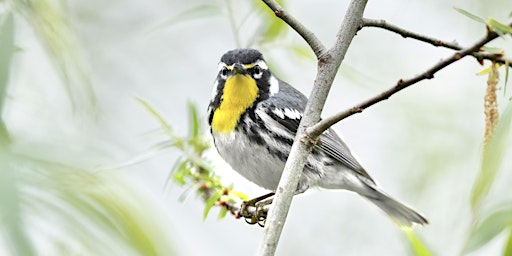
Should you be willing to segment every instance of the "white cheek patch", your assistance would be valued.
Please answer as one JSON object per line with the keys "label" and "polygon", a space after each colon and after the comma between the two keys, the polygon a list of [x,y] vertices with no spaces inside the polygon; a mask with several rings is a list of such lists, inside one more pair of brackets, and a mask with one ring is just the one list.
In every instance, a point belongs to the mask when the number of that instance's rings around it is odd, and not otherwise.
{"label": "white cheek patch", "polygon": [[269,79],[270,88],[269,89],[271,95],[275,94],[279,92],[279,82],[272,74]]}
{"label": "white cheek patch", "polygon": [[268,70],[268,67],[266,63],[264,62],[266,61],[261,60],[257,60],[254,64],[253,66],[257,65],[263,70]]}

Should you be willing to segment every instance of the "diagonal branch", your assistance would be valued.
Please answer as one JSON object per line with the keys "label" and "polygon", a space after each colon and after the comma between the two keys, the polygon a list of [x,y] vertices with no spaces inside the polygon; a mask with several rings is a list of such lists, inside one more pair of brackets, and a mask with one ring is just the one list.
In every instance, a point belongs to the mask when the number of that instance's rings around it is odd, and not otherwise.
{"label": "diagonal branch", "polygon": [[489,30],[487,35],[472,46],[453,54],[450,58],[443,60],[424,72],[412,78],[405,80],[401,79],[391,88],[347,110],[338,113],[319,122],[313,126],[309,127],[306,132],[311,136],[318,136],[331,126],[345,118],[357,113],[361,112],[367,108],[377,103],[387,99],[394,94],[416,83],[426,79],[432,79],[437,72],[466,56],[471,55],[475,52],[478,52],[480,48],[489,42],[497,38],[498,34]]}
{"label": "diagonal branch", "polygon": [[[311,35],[299,29],[302,26],[290,25],[310,43],[309,39],[315,41],[314,45],[309,44],[317,56],[318,60],[318,70],[311,94],[307,104],[284,169],[278,186],[275,192],[274,205],[270,210],[265,227],[262,242],[258,251],[257,255],[274,255],[291,203],[294,194],[297,188],[301,174],[307,158],[314,144],[314,138],[310,138],[305,132],[306,128],[318,122],[322,110],[335,76],[352,40],[360,26],[367,0],[352,0],[349,5],[347,11],[336,38],[336,43],[331,49],[327,50],[321,44],[316,37],[308,37]],[[289,16],[283,16],[283,10],[273,1],[267,0],[263,0],[278,16],[281,15],[286,22],[290,21]]]}
{"label": "diagonal branch", "polygon": [[292,16],[281,7],[276,1],[272,0],[262,0],[274,13],[275,15],[286,23],[292,28],[306,41],[313,51],[318,59],[326,52],[326,48],[313,32],[312,32],[303,25],[297,19]]}
{"label": "diagonal branch", "polygon": [[[463,49],[458,43],[445,41],[435,38],[427,36],[411,31],[402,28],[390,23],[385,20],[377,20],[373,19],[363,18],[363,22],[360,28],[368,27],[372,27],[381,28],[395,33],[400,35],[405,38],[410,38],[430,44],[437,47],[441,47],[459,51]],[[512,68],[512,60],[508,60],[504,58],[502,54],[482,53],[477,51],[481,49],[476,49],[478,50],[469,54],[474,57],[480,62],[485,59],[493,61],[502,64],[507,64]]]}

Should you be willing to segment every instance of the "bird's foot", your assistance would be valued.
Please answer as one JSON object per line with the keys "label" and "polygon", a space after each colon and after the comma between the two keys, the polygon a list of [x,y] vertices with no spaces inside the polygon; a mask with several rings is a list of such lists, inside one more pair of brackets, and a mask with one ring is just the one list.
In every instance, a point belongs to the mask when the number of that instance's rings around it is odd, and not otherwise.
{"label": "bird's foot", "polygon": [[257,223],[259,226],[264,227],[267,216],[268,210],[267,206],[271,204],[273,200],[271,197],[275,194],[273,193],[266,194],[256,198],[243,202],[238,213],[238,216],[243,217],[247,223],[252,225]]}

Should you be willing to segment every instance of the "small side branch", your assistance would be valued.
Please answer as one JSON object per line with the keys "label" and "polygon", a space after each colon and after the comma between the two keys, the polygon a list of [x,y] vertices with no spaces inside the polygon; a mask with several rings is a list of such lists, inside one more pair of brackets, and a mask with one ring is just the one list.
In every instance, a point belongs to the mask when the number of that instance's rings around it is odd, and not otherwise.
{"label": "small side branch", "polygon": [[359,113],[371,106],[377,103],[387,99],[396,93],[416,83],[426,79],[432,79],[436,73],[453,63],[456,62],[466,56],[471,55],[475,52],[478,52],[481,47],[498,37],[497,33],[489,31],[485,37],[477,42],[472,46],[453,54],[450,58],[443,60],[424,72],[412,78],[405,80],[401,79],[391,88],[347,110],[338,113],[321,121],[306,130],[309,135],[314,137],[319,135],[336,123],[354,114]]}
{"label": "small side branch", "polygon": [[458,51],[463,49],[455,42],[449,42],[437,39],[437,38],[430,37],[404,29],[390,23],[385,20],[376,20],[372,19],[364,18],[361,28],[366,27],[375,27],[384,29],[398,34],[405,38],[410,38],[418,40],[432,45],[438,47],[442,47]]}
{"label": "small side branch", "polygon": [[326,47],[322,43],[316,36],[315,34],[308,29],[298,20],[291,15],[280,6],[276,1],[272,0],[262,0],[274,13],[275,15],[286,23],[293,29],[306,41],[313,51],[318,59],[327,51]]}
{"label": "small side branch", "polygon": [[[384,29],[395,33],[400,35],[405,38],[411,38],[423,42],[430,44],[437,47],[441,47],[457,51],[464,50],[458,43],[454,42],[450,42],[431,37],[414,32],[400,27],[396,25],[390,23],[384,20],[377,20],[373,19],[363,18],[362,24],[360,28],[361,29],[365,27],[372,27]],[[502,54],[480,53],[478,48],[475,52],[469,53],[474,57],[480,62],[483,60],[489,60],[498,63],[503,64],[507,64],[512,68],[512,61],[504,58]]]}

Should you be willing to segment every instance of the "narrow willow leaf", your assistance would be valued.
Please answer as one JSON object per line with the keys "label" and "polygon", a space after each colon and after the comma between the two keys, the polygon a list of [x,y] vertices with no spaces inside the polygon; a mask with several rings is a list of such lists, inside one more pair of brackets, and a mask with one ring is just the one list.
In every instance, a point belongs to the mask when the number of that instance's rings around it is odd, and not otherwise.
{"label": "narrow willow leaf", "polygon": [[242,200],[248,200],[249,198],[249,196],[244,193],[237,191],[231,190],[230,193],[239,198]]}
{"label": "narrow willow leaf", "polygon": [[227,208],[223,207],[222,207],[219,213],[218,219],[222,219],[226,216],[228,212]]}
{"label": "narrow willow leaf", "polygon": [[316,60],[316,57],[309,47],[308,47],[304,45],[300,45],[296,44],[298,45],[293,45],[291,48],[296,55],[305,59],[312,60]]}
{"label": "narrow willow leaf", "polygon": [[508,207],[495,212],[489,215],[484,219],[477,224],[471,231],[468,239],[464,248],[464,252],[467,253],[471,252],[485,245],[499,234],[511,223],[512,219],[512,207]]}
{"label": "narrow willow leaf", "polygon": [[10,12],[4,19],[0,19],[1,24],[0,25],[0,112],[1,112],[5,98],[6,94],[7,86],[9,78],[10,65],[13,54],[15,50],[14,45],[14,25],[13,16]]}
{"label": "narrow willow leaf", "polygon": [[476,21],[484,24],[486,23],[484,19],[467,11],[457,7],[454,7],[455,10],[460,13],[467,17]]}
{"label": "narrow willow leaf", "polygon": [[[261,1],[253,1],[253,7],[260,13],[265,17],[263,19],[268,22],[263,23],[258,30],[258,35],[260,40],[259,43],[260,44],[271,42],[273,42],[280,37],[284,36],[286,34],[288,27],[285,22],[275,16],[275,14]],[[278,1],[276,2],[284,8],[284,1]]]}
{"label": "narrow willow leaf", "polygon": [[505,58],[505,71],[504,88],[504,97],[506,94],[506,90],[508,82],[509,72],[509,68],[510,70],[509,63],[510,65],[508,58]]}
{"label": "narrow willow leaf", "polygon": [[169,137],[176,147],[183,150],[184,142],[180,137],[176,136],[172,128],[157,110],[153,107],[145,100],[139,97],[136,97],[136,99],[147,111],[151,113],[153,117],[157,120],[164,131]]}
{"label": "narrow willow leaf", "polygon": [[219,190],[206,201],[205,207],[203,215],[203,220],[207,220],[206,219],[210,210],[221,197],[222,196],[224,191],[223,190]]}
{"label": "narrow willow leaf", "polygon": [[509,231],[507,243],[506,243],[504,251],[502,255],[504,256],[508,256],[512,255],[512,224],[509,224],[509,228],[508,226]]}
{"label": "narrow willow leaf", "polygon": [[496,47],[495,47],[484,46],[480,48],[482,49],[489,53],[494,54],[503,54],[504,52],[504,50],[502,48]]}
{"label": "narrow willow leaf", "polygon": [[492,18],[488,18],[487,20],[487,24],[491,29],[492,30],[501,36],[507,34],[512,34],[512,27],[509,26],[505,24],[501,23],[496,20]]}
{"label": "narrow willow leaf", "polygon": [[93,89],[87,64],[82,54],[79,40],[73,28],[67,15],[64,1],[46,0],[39,0],[35,1],[12,1],[15,5],[17,10],[23,15],[34,30],[39,39],[43,44],[59,74],[72,105],[75,112],[80,114],[85,117],[95,117],[97,113],[97,100]]}
{"label": "narrow willow leaf", "polygon": [[472,188],[471,203],[473,209],[477,209],[476,208],[487,194],[501,165],[505,151],[508,145],[507,142],[508,138],[511,134],[512,124],[512,102],[508,102],[506,109],[502,113],[492,136],[491,136],[485,149],[484,149],[480,172]]}
{"label": "narrow willow leaf", "polygon": [[201,121],[198,114],[196,106],[191,102],[188,103],[189,119],[189,124],[190,128],[189,137],[193,139],[194,139],[198,138],[201,128]]}
{"label": "narrow willow leaf", "polygon": [[0,215],[2,220],[0,225],[2,232],[2,238],[7,238],[8,244],[6,249],[11,252],[12,255],[36,255],[28,237],[32,232],[24,226],[23,218],[25,214],[23,204],[23,195],[21,194],[20,187],[26,185],[22,183],[18,177],[18,173],[13,170],[17,165],[16,160],[11,153],[4,148],[0,148]]}
{"label": "narrow willow leaf", "polygon": [[7,88],[8,84],[11,61],[14,51],[15,53],[14,38],[14,25],[13,16],[11,12],[5,16],[1,25],[0,23],[0,145],[7,145],[10,141],[7,129],[2,119],[1,115],[6,97]]}
{"label": "narrow willow leaf", "polygon": [[481,70],[482,71],[477,72],[476,76],[477,75],[480,76],[488,74],[491,70],[492,66],[492,63],[491,66],[488,67]]}
{"label": "narrow willow leaf", "polygon": [[416,256],[430,256],[432,255],[427,248],[422,242],[414,233],[411,229],[404,229],[405,234],[406,234],[412,248]]}
{"label": "narrow willow leaf", "polygon": [[172,176],[174,180],[175,181],[180,184],[182,185],[186,184],[185,176],[186,178],[190,172],[187,165],[188,165],[187,161],[182,161],[178,166],[176,170],[173,174]]}

